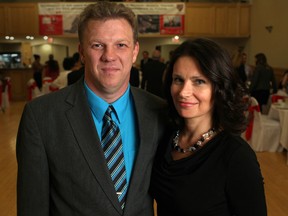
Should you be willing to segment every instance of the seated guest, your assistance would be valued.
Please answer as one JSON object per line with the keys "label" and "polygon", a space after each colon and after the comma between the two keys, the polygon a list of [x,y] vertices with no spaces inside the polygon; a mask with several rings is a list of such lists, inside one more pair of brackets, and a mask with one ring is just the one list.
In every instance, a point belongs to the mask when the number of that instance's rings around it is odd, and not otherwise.
{"label": "seated guest", "polygon": [[71,71],[72,67],[74,66],[74,62],[73,58],[69,57],[65,57],[63,61],[63,65],[64,71],[60,72],[59,76],[51,83],[51,87],[55,89],[59,89],[63,88],[67,86],[67,76]]}
{"label": "seated guest", "polygon": [[83,66],[77,70],[72,71],[68,74],[67,78],[68,82],[68,85],[70,85],[78,81],[84,74],[84,66]]}

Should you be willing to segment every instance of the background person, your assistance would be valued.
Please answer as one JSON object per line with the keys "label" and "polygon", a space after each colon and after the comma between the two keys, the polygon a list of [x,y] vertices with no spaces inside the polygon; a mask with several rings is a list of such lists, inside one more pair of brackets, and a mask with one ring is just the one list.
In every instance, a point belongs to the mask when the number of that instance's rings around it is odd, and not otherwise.
{"label": "background person", "polygon": [[145,80],[143,80],[143,77],[145,77],[145,74],[147,70],[145,68],[146,64],[151,61],[153,60],[149,57],[149,52],[145,50],[145,51],[142,52],[142,57],[143,57],[140,62],[141,79],[141,87],[142,89],[146,89],[145,83],[146,84]]}
{"label": "background person", "polygon": [[40,63],[41,59],[40,55],[36,54],[33,55],[34,59],[34,60],[32,64],[33,73],[33,77],[35,81],[37,86],[39,89],[40,91],[42,88],[42,73],[44,66]]}
{"label": "background person", "polygon": [[54,55],[52,54],[50,54],[48,58],[49,58],[48,61],[45,62],[45,68],[44,66],[45,76],[47,77],[51,77],[53,81],[54,80],[59,76],[60,70],[58,61],[54,59]]}
{"label": "background person", "polygon": [[279,83],[279,87],[278,89],[283,91],[284,93],[288,94],[288,70],[284,71],[282,78]]}
{"label": "background person", "polygon": [[251,67],[247,64],[247,54],[243,52],[241,54],[241,59],[240,64],[236,69],[237,72],[239,76],[243,83],[245,83],[248,87],[251,82],[252,72],[252,71]]}
{"label": "background person", "polygon": [[[84,77],[74,84],[53,93],[37,98],[26,105],[20,123],[16,146],[18,166],[17,197],[17,215],[41,216],[62,215],[74,215],[89,216],[93,215],[110,216],[153,216],[153,200],[148,192],[154,155],[161,137],[163,137],[166,103],[162,100],[138,88],[131,87],[129,83],[130,71],[139,51],[138,34],[134,12],[123,5],[105,1],[101,1],[94,4],[88,5],[80,15],[78,31],[79,41],[79,52],[85,68]],[[105,140],[101,133],[107,131],[105,125],[106,110],[113,105],[113,112],[108,120],[114,124],[114,128],[119,128],[122,142],[122,147],[124,154],[124,166],[126,170],[121,178],[126,180],[125,187],[117,194],[109,172],[112,167],[107,165],[106,158],[108,152],[103,150],[102,145]],[[125,197],[124,202],[120,201],[121,197]]]}
{"label": "background person", "polygon": [[166,140],[160,143],[156,156],[152,173],[151,192],[156,199],[158,216],[177,215],[186,216],[190,215],[197,216],[210,215],[233,216],[266,216],[267,214],[262,176],[260,170],[255,153],[251,148],[239,135],[246,129],[247,120],[244,114],[248,107],[243,98],[247,93],[245,88],[235,72],[229,54],[213,41],[206,39],[197,39],[184,42],[176,49],[167,72],[165,83],[165,91],[170,109],[171,123],[171,129],[165,133]]}
{"label": "background person", "polygon": [[166,67],[165,63],[161,62],[161,54],[159,50],[154,50],[154,51],[152,55],[152,60],[145,64],[145,73],[143,74],[141,86],[145,86],[145,88],[147,91],[160,97],[164,97],[163,94],[163,75],[166,68]]}
{"label": "background person", "polygon": [[137,67],[133,66],[132,67],[130,73],[130,78],[129,82],[131,86],[138,87],[139,87],[140,81],[140,76],[139,69]]}
{"label": "background person", "polygon": [[[76,53],[74,53],[72,57],[68,57],[64,58],[63,63],[63,65],[64,71],[60,72],[59,76],[51,83],[52,87],[60,89],[66,87],[68,84],[69,77],[68,79],[69,74],[75,71],[78,71],[82,66],[82,64],[80,59],[80,55],[77,51]],[[82,77],[80,75],[75,81],[75,82]],[[80,72],[82,73],[81,75],[83,75],[83,71]],[[73,77],[75,77],[74,74]]]}
{"label": "background person", "polygon": [[259,53],[254,56],[256,57],[255,58],[256,66],[253,72],[253,74],[250,87],[251,96],[253,96],[258,102],[261,110],[262,112],[263,106],[263,105],[267,105],[268,100],[270,95],[270,90],[271,88],[274,95],[277,91],[277,83],[275,77],[274,72],[271,66],[268,65],[267,60],[267,59],[264,53]]}

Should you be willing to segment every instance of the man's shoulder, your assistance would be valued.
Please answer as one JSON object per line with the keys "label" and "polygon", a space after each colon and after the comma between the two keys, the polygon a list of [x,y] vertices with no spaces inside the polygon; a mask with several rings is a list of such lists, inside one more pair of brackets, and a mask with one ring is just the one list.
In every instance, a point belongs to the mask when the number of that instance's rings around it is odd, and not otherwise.
{"label": "man's shoulder", "polygon": [[40,106],[45,106],[49,107],[52,106],[52,107],[56,105],[54,104],[59,104],[62,100],[62,102],[66,101],[68,97],[76,97],[76,95],[83,94],[80,92],[84,91],[84,87],[82,87],[81,88],[81,83],[77,84],[71,85],[63,88],[54,92],[49,93],[36,98],[29,102],[30,103],[33,105]]}
{"label": "man's shoulder", "polygon": [[162,98],[148,92],[140,88],[135,87],[131,87],[132,95],[133,93],[134,100],[140,101],[144,104],[148,104],[149,106],[160,107],[167,107],[167,102]]}

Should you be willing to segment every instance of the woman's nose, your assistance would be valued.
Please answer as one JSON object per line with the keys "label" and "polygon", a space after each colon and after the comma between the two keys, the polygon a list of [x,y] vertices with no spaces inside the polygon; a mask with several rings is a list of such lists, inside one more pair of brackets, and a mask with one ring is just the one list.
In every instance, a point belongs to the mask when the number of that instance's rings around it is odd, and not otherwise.
{"label": "woman's nose", "polygon": [[180,96],[182,97],[186,97],[192,95],[193,91],[193,89],[192,85],[188,82],[186,82],[182,87],[182,88],[179,93]]}

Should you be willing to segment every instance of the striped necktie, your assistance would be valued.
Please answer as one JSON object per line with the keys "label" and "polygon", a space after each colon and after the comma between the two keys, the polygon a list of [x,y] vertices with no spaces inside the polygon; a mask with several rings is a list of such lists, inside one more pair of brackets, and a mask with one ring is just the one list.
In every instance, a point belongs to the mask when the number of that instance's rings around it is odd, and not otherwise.
{"label": "striped necktie", "polygon": [[101,142],[108,168],[110,172],[112,180],[114,184],[115,190],[122,209],[124,209],[125,203],[125,198],[127,190],[126,169],[125,169],[123,149],[122,148],[122,141],[120,132],[119,128],[116,123],[112,120],[111,115],[114,108],[110,105],[106,111],[103,119],[102,136],[102,140]]}

